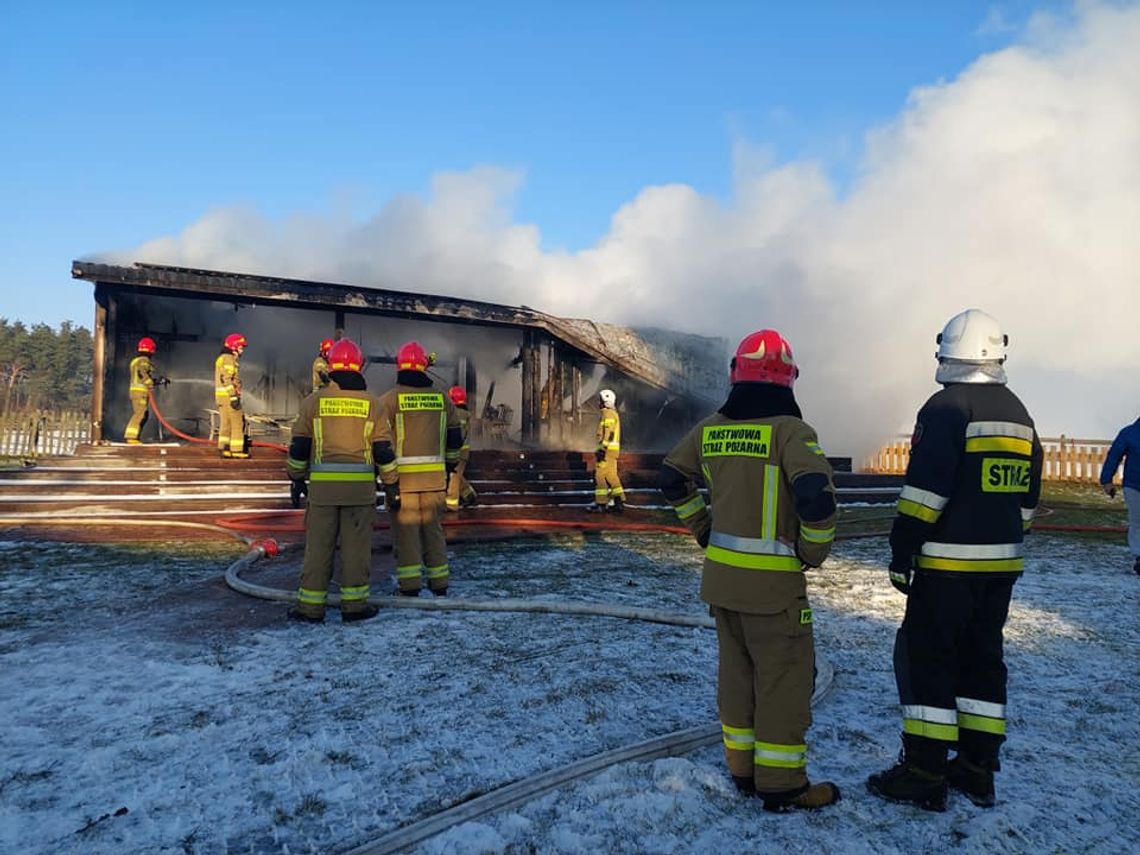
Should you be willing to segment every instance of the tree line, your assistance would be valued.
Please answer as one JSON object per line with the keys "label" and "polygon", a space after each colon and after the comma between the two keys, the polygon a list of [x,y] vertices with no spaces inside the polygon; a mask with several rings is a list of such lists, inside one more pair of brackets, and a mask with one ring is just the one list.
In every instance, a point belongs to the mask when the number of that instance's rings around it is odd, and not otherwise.
{"label": "tree line", "polygon": [[58,330],[40,322],[29,327],[22,322],[0,317],[0,414],[30,409],[61,410],[90,410],[92,388],[93,343],[90,330],[63,320]]}

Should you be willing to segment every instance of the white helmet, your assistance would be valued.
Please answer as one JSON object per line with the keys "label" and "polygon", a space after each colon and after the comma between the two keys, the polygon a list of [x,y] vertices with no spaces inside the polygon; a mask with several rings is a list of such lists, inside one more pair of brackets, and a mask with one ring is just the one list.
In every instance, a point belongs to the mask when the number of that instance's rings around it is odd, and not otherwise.
{"label": "white helmet", "polygon": [[615,393],[609,389],[604,389],[600,391],[599,395],[602,405],[607,408],[613,408],[616,401]]}
{"label": "white helmet", "polygon": [[973,363],[1005,362],[1008,336],[1004,334],[997,320],[979,309],[968,309],[951,318],[937,337],[936,341],[939,346],[936,356],[939,361],[948,360]]}

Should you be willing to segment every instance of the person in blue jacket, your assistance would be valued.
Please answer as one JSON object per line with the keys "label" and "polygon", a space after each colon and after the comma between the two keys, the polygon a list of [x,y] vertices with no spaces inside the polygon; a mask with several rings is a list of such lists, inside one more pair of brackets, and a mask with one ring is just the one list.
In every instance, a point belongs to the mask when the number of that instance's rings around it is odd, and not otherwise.
{"label": "person in blue jacket", "polygon": [[1140,576],[1140,418],[1133,423],[1121,429],[1111,446],[1108,452],[1100,474],[1100,482],[1105,493],[1111,497],[1115,496],[1115,487],[1112,482],[1122,459],[1124,459],[1123,490],[1129,518],[1128,541],[1129,548],[1134,560],[1133,570]]}

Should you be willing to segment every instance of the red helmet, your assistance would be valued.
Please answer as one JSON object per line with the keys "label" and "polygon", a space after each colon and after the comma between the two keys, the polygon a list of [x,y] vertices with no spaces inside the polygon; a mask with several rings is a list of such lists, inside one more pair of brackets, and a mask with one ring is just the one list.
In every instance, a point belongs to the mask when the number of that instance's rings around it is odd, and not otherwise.
{"label": "red helmet", "polygon": [[396,357],[396,363],[398,371],[407,370],[425,372],[432,360],[429,355],[418,342],[412,341],[403,345],[399,350]]}
{"label": "red helmet", "polygon": [[148,354],[154,354],[156,351],[156,343],[151,337],[144,337],[139,340],[137,347],[138,352]]}
{"label": "red helmet", "polygon": [[750,334],[741,341],[731,362],[730,382],[734,384],[741,382],[758,382],[771,383],[791,388],[799,374],[790,344],[778,331],[765,329]]}
{"label": "red helmet", "polygon": [[236,333],[227,336],[224,340],[224,347],[231,351],[236,351],[247,346],[247,340],[243,335]]}
{"label": "red helmet", "polygon": [[457,385],[450,388],[448,393],[452,403],[456,406],[466,406],[468,401],[467,391],[462,387]]}
{"label": "red helmet", "polygon": [[347,371],[360,372],[363,366],[364,358],[361,350],[351,339],[342,339],[332,344],[327,355],[330,371]]}
{"label": "red helmet", "polygon": [[319,346],[319,354],[327,357],[328,353],[335,343],[333,339],[327,338],[322,340]]}

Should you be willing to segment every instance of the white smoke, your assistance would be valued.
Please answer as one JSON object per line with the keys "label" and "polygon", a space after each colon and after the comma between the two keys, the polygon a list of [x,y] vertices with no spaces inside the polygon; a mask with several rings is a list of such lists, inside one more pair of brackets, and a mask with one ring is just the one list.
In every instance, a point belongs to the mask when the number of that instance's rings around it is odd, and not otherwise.
{"label": "white smoke", "polygon": [[1010,382],[1035,415],[1042,433],[1109,437],[1140,408],[1140,6],[1079,4],[1071,21],[1037,16],[1014,46],[980,57],[954,80],[916,88],[897,119],[868,133],[862,168],[845,195],[812,161],[770,165],[745,141],[736,146],[734,198],[726,205],[685,185],[649,186],[614,213],[608,233],[595,247],[575,253],[542,251],[538,227],[513,222],[512,202],[523,176],[494,166],[436,175],[428,198],[396,196],[366,223],[336,216],[297,215],[279,223],[248,209],[224,208],[209,213],[182,233],[102,258],[119,263],[142,261],[346,282],[525,305],[560,315],[737,338],[762,325],[778,327],[792,342],[804,372],[796,394],[831,452],[861,454],[906,425],[933,386],[935,332],[963,307],[981,307],[1002,320],[1011,338]]}

